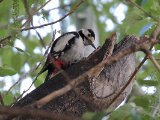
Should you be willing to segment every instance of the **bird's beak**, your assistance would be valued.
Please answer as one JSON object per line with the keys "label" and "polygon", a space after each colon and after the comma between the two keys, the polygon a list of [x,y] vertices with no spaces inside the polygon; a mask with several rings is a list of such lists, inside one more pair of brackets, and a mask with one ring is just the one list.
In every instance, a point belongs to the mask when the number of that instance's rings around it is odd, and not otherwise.
{"label": "bird's beak", "polygon": [[91,46],[95,49],[96,49],[95,45],[92,43],[91,42]]}
{"label": "bird's beak", "polygon": [[92,41],[86,37],[86,38],[89,42],[89,46],[90,44],[95,50],[96,48]]}

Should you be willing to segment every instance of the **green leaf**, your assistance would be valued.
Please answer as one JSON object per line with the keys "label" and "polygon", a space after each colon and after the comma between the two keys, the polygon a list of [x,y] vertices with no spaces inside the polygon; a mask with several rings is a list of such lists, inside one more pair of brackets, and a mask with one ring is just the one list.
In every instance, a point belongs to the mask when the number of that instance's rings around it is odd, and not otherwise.
{"label": "green leaf", "polygon": [[136,104],[137,105],[142,107],[146,109],[149,107],[149,100],[147,96],[137,96],[134,100],[134,101]]}
{"label": "green leaf", "polygon": [[148,0],[136,0],[136,3],[141,6],[145,5],[146,4]]}
{"label": "green leaf", "polygon": [[158,86],[159,84],[159,82],[154,80],[140,80],[137,82],[141,85],[150,86]]}
{"label": "green leaf", "polygon": [[20,48],[16,47],[15,48],[20,52],[26,52]]}
{"label": "green leaf", "polygon": [[12,61],[11,62],[11,67],[15,69],[16,71],[20,72],[21,68],[25,65],[24,64],[26,58],[24,54],[20,54],[16,53],[15,55],[14,53],[11,57]]}
{"label": "green leaf", "polygon": [[150,7],[154,7],[154,2],[157,2],[152,0],[148,0],[144,3],[146,4],[143,4],[143,8],[147,11],[148,11],[152,8]]}
{"label": "green leaf", "polygon": [[[40,86],[43,82],[44,84],[44,79],[45,79],[44,75],[40,75],[40,77],[39,75],[37,79],[39,80],[36,80],[34,84],[36,88],[37,87]],[[46,77],[46,74],[45,75]]]}
{"label": "green leaf", "polygon": [[104,112],[96,112],[98,113],[90,112],[86,112],[83,116],[82,118],[85,120],[102,120],[102,118],[107,114]]}
{"label": "green leaf", "polygon": [[17,73],[13,68],[6,66],[1,66],[0,69],[0,76],[5,76],[9,75],[9,76],[13,75]]}
{"label": "green leaf", "polygon": [[145,17],[138,14],[139,13],[132,12],[128,15],[127,15],[125,20],[124,20],[122,25],[121,26],[122,31],[123,29],[123,33],[131,34],[140,35],[140,32],[143,27],[149,23],[148,19],[144,18]]}
{"label": "green leaf", "polygon": [[154,22],[152,22],[152,26],[145,32],[145,35],[151,35],[156,28],[157,24]]}
{"label": "green leaf", "polygon": [[11,93],[9,93],[3,97],[4,103],[5,105],[9,105],[13,102],[14,98],[13,94]]}
{"label": "green leaf", "polygon": [[131,118],[130,113],[131,115],[130,111],[132,108],[132,106],[125,104],[127,105],[122,106],[116,110],[112,112],[110,116],[111,120],[125,120],[127,117],[127,120],[131,120]]}
{"label": "green leaf", "polygon": [[155,50],[160,50],[160,45],[158,44],[154,46],[155,48]]}
{"label": "green leaf", "polygon": [[24,53],[29,57],[31,57],[31,54],[29,52],[25,51],[20,48],[16,47],[13,48],[15,48],[20,52]]}

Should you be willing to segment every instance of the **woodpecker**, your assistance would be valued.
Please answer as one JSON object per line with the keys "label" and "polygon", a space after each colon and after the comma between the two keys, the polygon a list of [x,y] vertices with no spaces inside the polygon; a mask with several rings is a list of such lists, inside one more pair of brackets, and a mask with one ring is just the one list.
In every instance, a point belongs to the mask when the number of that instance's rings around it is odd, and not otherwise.
{"label": "woodpecker", "polygon": [[53,44],[51,48],[47,58],[44,66],[40,72],[37,74],[39,75],[48,70],[48,73],[46,77],[45,81],[49,79],[55,75],[59,70],[60,69],[64,69],[68,67],[70,65],[79,61],[84,58],[84,54],[85,46],[91,45],[94,49],[96,49],[95,45],[93,43],[95,40],[95,35],[92,29],[82,29],[78,31],[69,32],[65,33],[56,39]]}

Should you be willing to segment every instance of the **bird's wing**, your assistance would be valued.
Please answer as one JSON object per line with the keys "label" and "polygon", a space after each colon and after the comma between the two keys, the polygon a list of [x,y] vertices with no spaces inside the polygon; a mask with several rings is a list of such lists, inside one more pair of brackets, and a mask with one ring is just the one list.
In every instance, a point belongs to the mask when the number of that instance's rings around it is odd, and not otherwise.
{"label": "bird's wing", "polygon": [[56,39],[52,46],[50,53],[55,57],[58,55],[59,56],[61,56],[62,53],[66,51],[70,48],[73,43],[74,45],[74,43],[77,37],[78,38],[79,38],[79,34],[76,32],[70,32],[63,34],[63,35]]}

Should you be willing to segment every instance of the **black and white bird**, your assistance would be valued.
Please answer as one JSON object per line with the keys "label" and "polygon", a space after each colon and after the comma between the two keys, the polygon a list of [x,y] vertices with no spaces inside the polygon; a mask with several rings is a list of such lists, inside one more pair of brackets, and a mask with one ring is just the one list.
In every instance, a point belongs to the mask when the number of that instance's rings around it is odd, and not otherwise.
{"label": "black and white bird", "polygon": [[46,77],[45,81],[49,79],[53,76],[58,72],[58,68],[63,69],[64,69],[69,65],[79,61],[83,59],[84,58],[85,46],[91,45],[92,47],[96,49],[96,48],[93,43],[95,40],[95,35],[92,29],[82,29],[78,31],[68,32],[62,35],[55,40],[48,55],[47,59],[44,66],[41,71],[40,71],[38,75],[42,74],[44,71],[48,70],[48,73]]}

